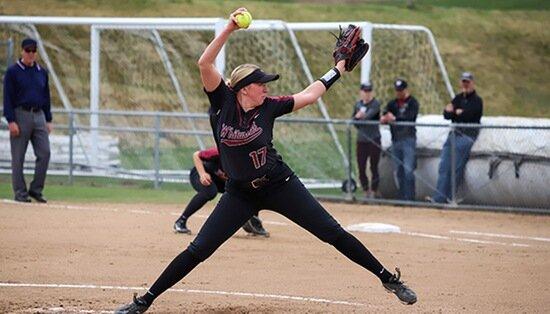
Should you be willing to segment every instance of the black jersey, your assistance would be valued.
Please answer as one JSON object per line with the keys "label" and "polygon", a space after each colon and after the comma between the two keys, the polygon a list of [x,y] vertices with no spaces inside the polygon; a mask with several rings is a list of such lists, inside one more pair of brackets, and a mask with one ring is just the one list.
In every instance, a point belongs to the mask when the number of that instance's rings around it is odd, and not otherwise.
{"label": "black jersey", "polygon": [[[272,97],[267,97],[261,106],[245,112],[238,103],[236,93],[221,80],[217,88],[211,92],[206,92],[211,105],[210,113],[219,112],[214,132],[215,139],[219,146],[220,158],[222,163],[222,167],[230,179],[241,181],[249,181],[267,174],[273,176],[270,172],[278,166],[284,164],[281,157],[274,148],[272,141],[274,120],[278,117],[291,112],[294,106],[294,100],[292,96]],[[291,175],[291,171],[286,165],[280,170]]]}

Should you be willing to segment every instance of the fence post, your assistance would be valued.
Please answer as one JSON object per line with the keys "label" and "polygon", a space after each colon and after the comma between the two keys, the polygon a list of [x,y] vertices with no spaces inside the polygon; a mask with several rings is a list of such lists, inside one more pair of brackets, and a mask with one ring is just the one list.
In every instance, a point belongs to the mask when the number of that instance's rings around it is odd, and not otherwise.
{"label": "fence post", "polygon": [[155,132],[154,153],[154,189],[158,189],[160,185],[159,183],[160,179],[159,173],[160,169],[160,115],[156,114],[158,115],[155,115]]}
{"label": "fence post", "polygon": [[69,114],[69,176],[68,180],[70,185],[74,184],[73,183],[73,166],[74,158],[73,160],[74,150],[74,136],[75,132],[74,125],[74,113],[71,111]]}
{"label": "fence post", "polygon": [[353,197],[352,172],[352,164],[351,160],[352,150],[352,133],[351,124],[349,121],[347,124],[346,122],[347,128],[347,140],[348,152],[347,150],[348,155],[347,172],[347,179],[346,198],[349,200],[353,200],[354,196]]}
{"label": "fence post", "polygon": [[455,206],[457,205],[456,196],[456,187],[457,189],[456,182],[456,138],[455,125],[451,123],[451,135],[450,133],[451,139],[451,203],[450,201],[451,206]]}

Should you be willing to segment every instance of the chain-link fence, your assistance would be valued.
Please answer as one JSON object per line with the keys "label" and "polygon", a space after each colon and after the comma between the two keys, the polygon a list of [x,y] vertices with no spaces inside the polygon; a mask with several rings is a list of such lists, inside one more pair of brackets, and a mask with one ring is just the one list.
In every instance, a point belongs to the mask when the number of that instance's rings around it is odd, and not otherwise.
{"label": "chain-link fence", "polygon": [[[274,145],[284,159],[318,197],[335,200],[460,208],[489,209],[550,213],[550,194],[546,185],[550,180],[550,123],[549,119],[501,118],[485,117],[482,125],[463,125],[446,123],[441,116],[423,115],[414,123],[400,122],[395,126],[416,128],[416,138],[407,144],[393,142],[388,125],[379,126],[377,121],[332,120],[328,122],[321,118],[285,117],[278,119],[274,134]],[[135,180],[149,183],[158,189],[171,182],[186,182],[192,163],[192,153],[200,148],[194,137],[199,136],[207,147],[214,145],[206,114],[188,113],[107,111],[93,112],[85,110],[54,110],[56,129],[50,137],[52,154],[48,175],[64,177],[69,184],[77,178],[91,177],[100,182],[116,183],[120,180]],[[370,143],[379,153],[378,171],[379,175],[379,186],[373,191],[372,157],[365,168],[368,186],[362,186],[358,170],[356,125],[371,124],[380,128],[381,139]],[[327,124],[331,122],[351,164],[344,163],[330,135],[326,131]],[[0,172],[9,174],[11,168],[9,150],[5,148],[0,155]],[[98,114],[102,122],[100,127],[92,128],[78,121],[89,121],[90,114]],[[33,154],[31,146],[27,154],[26,172],[33,172]],[[1,131],[0,138],[3,147],[9,147],[8,131]],[[133,124],[117,125],[119,116]],[[92,150],[92,141],[96,141],[97,151]],[[412,175],[412,181],[403,179]],[[409,188],[409,194],[403,192]]]}

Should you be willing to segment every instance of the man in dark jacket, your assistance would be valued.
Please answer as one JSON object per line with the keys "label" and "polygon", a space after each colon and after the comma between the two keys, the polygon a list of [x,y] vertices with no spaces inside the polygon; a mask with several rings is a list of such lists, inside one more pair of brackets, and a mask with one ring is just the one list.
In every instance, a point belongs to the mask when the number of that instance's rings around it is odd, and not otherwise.
{"label": "man in dark jacket", "polygon": [[[479,133],[479,128],[465,127],[457,127],[454,132],[450,132],[442,150],[438,173],[437,190],[431,200],[439,203],[450,202],[452,197],[452,188],[451,175],[452,167],[451,163],[452,155],[452,136],[454,136],[455,142],[455,187],[458,187],[463,178],[465,167],[469,157],[471,149]],[[461,77],[461,90],[445,108],[443,112],[444,119],[450,119],[453,123],[476,124],[480,124],[483,111],[483,102],[476,92],[475,87],[474,78],[472,74],[468,72],[464,72]]]}
{"label": "man in dark jacket", "polygon": [[[353,110],[352,119],[358,121],[365,121],[376,122],[373,124],[354,124],[357,129],[356,153],[360,182],[367,198],[374,198],[377,194],[379,179],[378,165],[381,151],[380,149],[381,145],[380,134],[378,122],[380,118],[380,103],[374,96],[372,84],[367,83],[360,86],[360,98],[356,103]],[[372,178],[372,183],[369,187],[369,181],[366,172],[366,164],[370,158],[370,167]]]}
{"label": "man in dark jacket", "polygon": [[388,103],[380,120],[381,123],[389,123],[392,136],[392,142],[391,153],[395,165],[399,188],[400,199],[412,201],[415,200],[415,180],[414,171],[416,167],[416,129],[414,125],[397,125],[393,122],[415,122],[419,111],[419,103],[410,93],[408,89],[408,83],[402,79],[397,79],[394,83],[396,98]]}
{"label": "man in dark jacket", "polygon": [[[22,57],[13,65],[8,68],[4,80],[4,114],[9,124],[12,165],[12,183],[15,201],[30,202],[29,196],[42,203],[47,202],[42,193],[45,182],[50,156],[49,134],[52,129],[52,119],[48,75],[47,70],[36,61],[37,53],[37,42],[33,39],[27,38],[22,41]],[[23,173],[23,167],[25,156],[29,142],[32,144],[36,159],[34,178],[28,190],[25,181]]]}

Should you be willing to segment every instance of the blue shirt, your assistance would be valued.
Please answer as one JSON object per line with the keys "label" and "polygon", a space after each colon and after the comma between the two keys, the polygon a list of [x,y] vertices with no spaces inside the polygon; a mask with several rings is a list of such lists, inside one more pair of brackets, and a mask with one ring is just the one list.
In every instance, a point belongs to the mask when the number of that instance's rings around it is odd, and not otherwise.
{"label": "blue shirt", "polygon": [[46,122],[52,122],[48,72],[36,62],[31,66],[27,66],[19,60],[16,63],[9,67],[5,75],[4,82],[4,115],[8,122],[15,122],[15,108],[21,106],[25,108],[39,108],[43,110],[45,114]]}

